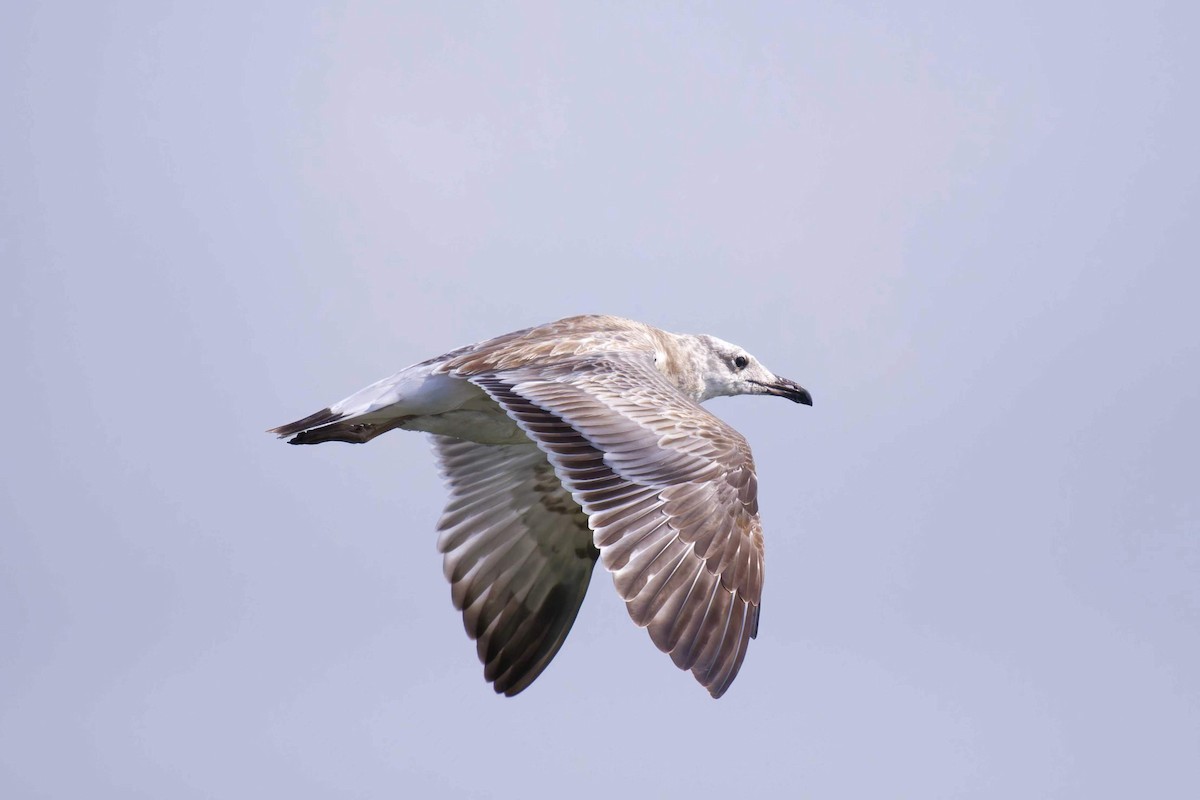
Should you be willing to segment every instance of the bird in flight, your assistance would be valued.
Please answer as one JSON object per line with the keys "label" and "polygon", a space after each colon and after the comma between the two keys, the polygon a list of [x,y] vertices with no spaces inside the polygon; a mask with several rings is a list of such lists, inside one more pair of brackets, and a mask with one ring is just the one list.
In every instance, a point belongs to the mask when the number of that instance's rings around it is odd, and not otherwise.
{"label": "bird in flight", "polygon": [[597,559],[609,570],[635,624],[647,629],[654,644],[718,698],[729,688],[757,631],[763,575],[763,540],[757,502],[757,481],[750,447],[740,434],[699,405],[716,396],[771,395],[812,406],[811,394],[793,381],[775,375],[744,349],[709,335],[673,334],[636,321],[586,314],[510,333],[411,366],[313,414],[270,431],[294,444],[364,443],[392,429],[428,432],[451,496],[438,525],[438,544],[452,596],[495,691],[512,697],[529,686],[552,661],[574,623]]}

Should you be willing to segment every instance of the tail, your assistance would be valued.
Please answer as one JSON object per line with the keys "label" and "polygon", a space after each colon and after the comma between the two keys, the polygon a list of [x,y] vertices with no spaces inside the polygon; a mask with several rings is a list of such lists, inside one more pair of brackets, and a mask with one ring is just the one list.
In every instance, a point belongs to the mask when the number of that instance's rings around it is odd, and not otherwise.
{"label": "tail", "polygon": [[355,443],[364,443],[383,433],[401,426],[410,416],[386,416],[374,414],[354,414],[348,415],[325,408],[305,418],[268,430],[282,438],[293,437],[288,440],[289,445],[316,444],[332,441]]}
{"label": "tail", "polygon": [[[336,403],[302,419],[270,430],[282,438],[288,438],[290,444],[317,444],[332,441],[364,443],[386,432],[402,426],[417,415],[443,411],[445,388],[442,384],[452,379],[443,377],[436,383],[429,380],[433,364],[423,363],[406,369],[372,384]],[[452,384],[473,389],[468,383],[456,381]],[[432,405],[428,396],[430,386],[434,387]],[[452,393],[449,401],[459,402]]]}

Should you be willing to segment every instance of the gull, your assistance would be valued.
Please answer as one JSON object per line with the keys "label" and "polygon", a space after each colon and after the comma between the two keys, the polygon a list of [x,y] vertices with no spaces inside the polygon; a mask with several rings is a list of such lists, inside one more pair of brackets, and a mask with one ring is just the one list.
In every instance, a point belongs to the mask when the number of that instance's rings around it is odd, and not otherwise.
{"label": "gull", "polygon": [[763,575],[763,543],[754,461],[745,438],[699,405],[717,396],[771,395],[812,406],[810,393],[793,381],[775,375],[744,349],[709,335],[673,334],[636,321],[601,315],[580,315],[510,333],[415,364],[301,420],[270,430],[293,444],[364,443],[392,429],[427,432],[451,496],[436,529],[452,598],[495,691],[511,697],[528,687],[556,656],[575,620],[597,560],[609,571],[632,619],[679,668],[689,670],[715,699],[724,694],[739,671],[750,639],[757,635]]}

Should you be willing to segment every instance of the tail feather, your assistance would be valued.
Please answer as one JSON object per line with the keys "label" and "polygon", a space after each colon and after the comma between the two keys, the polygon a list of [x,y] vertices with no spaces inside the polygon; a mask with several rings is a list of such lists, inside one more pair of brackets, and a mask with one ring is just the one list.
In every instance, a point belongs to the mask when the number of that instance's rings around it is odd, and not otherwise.
{"label": "tail feather", "polygon": [[267,432],[276,434],[283,439],[309,429],[330,424],[342,419],[345,415],[333,412],[329,407],[294,422],[271,429]]}
{"label": "tail feather", "polygon": [[414,417],[454,409],[479,392],[467,382],[443,376],[431,377],[432,363],[411,367],[364,388],[346,398],[300,420],[274,428],[269,431],[294,444],[315,444],[331,441],[363,443],[383,433],[402,426]]}
{"label": "tail feather", "polygon": [[355,443],[364,443],[383,433],[403,425],[412,416],[397,416],[387,417],[375,414],[359,414],[349,415],[333,412],[329,407],[300,420],[269,430],[283,438],[290,437],[288,444],[317,444],[332,441]]}

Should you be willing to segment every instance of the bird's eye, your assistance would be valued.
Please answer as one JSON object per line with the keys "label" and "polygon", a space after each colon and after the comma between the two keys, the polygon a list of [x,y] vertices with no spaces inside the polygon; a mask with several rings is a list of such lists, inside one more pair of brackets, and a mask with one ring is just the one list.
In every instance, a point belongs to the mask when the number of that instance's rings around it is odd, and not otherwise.
{"label": "bird's eye", "polygon": [[734,366],[738,369],[744,369],[748,365],[749,361],[747,357],[743,355],[739,355],[733,360]]}

